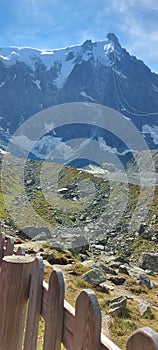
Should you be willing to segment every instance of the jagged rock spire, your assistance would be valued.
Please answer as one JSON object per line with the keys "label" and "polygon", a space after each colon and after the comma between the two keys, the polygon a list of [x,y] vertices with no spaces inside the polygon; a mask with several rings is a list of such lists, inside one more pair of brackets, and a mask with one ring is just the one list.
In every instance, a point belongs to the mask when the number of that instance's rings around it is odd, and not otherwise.
{"label": "jagged rock spire", "polygon": [[121,49],[121,46],[118,39],[114,33],[108,33],[107,36],[108,39],[113,42],[115,46],[119,46]]}

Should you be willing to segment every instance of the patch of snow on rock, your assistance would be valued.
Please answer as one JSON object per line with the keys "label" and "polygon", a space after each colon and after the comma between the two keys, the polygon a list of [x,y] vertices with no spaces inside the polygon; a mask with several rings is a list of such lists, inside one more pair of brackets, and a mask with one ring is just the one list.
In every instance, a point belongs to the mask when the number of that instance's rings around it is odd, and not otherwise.
{"label": "patch of snow on rock", "polygon": [[152,138],[155,145],[157,145],[158,143],[158,126],[152,126],[154,127],[147,125],[149,124],[145,124],[142,128],[142,133],[145,134],[150,134],[150,135]]}

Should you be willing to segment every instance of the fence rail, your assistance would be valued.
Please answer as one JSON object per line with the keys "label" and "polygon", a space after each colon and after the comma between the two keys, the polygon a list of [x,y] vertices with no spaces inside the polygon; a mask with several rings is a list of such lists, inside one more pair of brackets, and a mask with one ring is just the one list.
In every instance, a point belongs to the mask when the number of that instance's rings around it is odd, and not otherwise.
{"label": "fence rail", "polygon": [[[95,293],[88,289],[82,290],[76,301],[75,310],[64,298],[65,288],[63,275],[61,271],[57,269],[52,271],[48,284],[43,280],[44,268],[42,258],[34,258],[26,256],[23,248],[19,248],[15,253],[14,248],[14,240],[9,236],[5,241],[5,236],[0,234],[0,263],[1,267],[0,274],[0,297],[1,303],[0,326],[0,350],[37,350],[38,329],[40,314],[45,321],[45,325],[43,345],[43,350],[60,350],[62,343],[67,350],[120,350],[110,339],[101,333],[101,313]],[[145,327],[138,330],[129,337],[126,347],[127,350],[158,350],[158,334],[149,328]]]}

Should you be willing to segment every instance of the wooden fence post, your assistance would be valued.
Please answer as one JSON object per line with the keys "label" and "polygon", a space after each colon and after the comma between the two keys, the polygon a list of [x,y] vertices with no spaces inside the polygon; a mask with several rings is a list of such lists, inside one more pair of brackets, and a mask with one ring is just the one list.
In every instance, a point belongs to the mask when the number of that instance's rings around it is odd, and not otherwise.
{"label": "wooden fence post", "polygon": [[158,350],[158,333],[154,331],[148,327],[144,327],[144,328],[139,329],[130,336],[127,342],[126,349],[127,350]]}
{"label": "wooden fence post", "polygon": [[7,237],[6,245],[6,249],[4,251],[4,256],[13,255],[14,245],[14,238],[12,237]]}
{"label": "wooden fence post", "polygon": [[5,241],[5,236],[2,232],[0,235],[0,267],[2,264],[2,259],[4,255],[4,251]]}
{"label": "wooden fence post", "polygon": [[37,345],[38,332],[38,328],[40,315],[42,299],[42,291],[43,281],[44,267],[42,258],[38,257],[40,258],[36,258],[33,264],[33,270],[31,278],[31,283],[30,288],[29,299],[27,317],[24,344],[24,350],[35,350]]}
{"label": "wooden fence post", "polygon": [[43,350],[59,350],[61,349],[62,335],[63,327],[64,305],[64,289],[65,291],[63,275],[61,271],[56,269],[52,273],[49,280],[49,285],[47,301],[47,305],[45,322],[46,322],[45,326],[44,345]]}
{"label": "wooden fence post", "polygon": [[21,246],[19,246],[16,252],[16,255],[20,255],[24,256],[25,254],[25,249]]}
{"label": "wooden fence post", "polygon": [[83,290],[79,295],[76,302],[76,307],[74,329],[73,350],[84,350],[82,349],[91,350],[100,350],[101,348],[100,336],[101,332],[101,313],[97,299],[97,298],[94,292],[90,290]]}
{"label": "wooden fence post", "polygon": [[2,261],[2,266],[0,274],[0,350],[21,350],[22,348],[23,335],[27,304],[29,294],[30,282],[34,258],[33,257],[15,256],[5,256]]}

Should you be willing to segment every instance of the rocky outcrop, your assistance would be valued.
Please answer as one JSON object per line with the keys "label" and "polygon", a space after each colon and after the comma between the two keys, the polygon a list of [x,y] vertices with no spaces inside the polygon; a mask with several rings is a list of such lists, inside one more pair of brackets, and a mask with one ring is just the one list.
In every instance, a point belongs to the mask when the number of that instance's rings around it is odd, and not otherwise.
{"label": "rocky outcrop", "polygon": [[81,276],[81,277],[89,283],[93,285],[94,286],[96,286],[103,282],[107,279],[105,274],[102,269],[101,269],[98,267],[97,269],[96,267],[91,269],[90,270]]}
{"label": "rocky outcrop", "polygon": [[141,316],[144,316],[146,314],[150,314],[151,313],[151,309],[149,305],[142,303],[141,302],[138,306],[139,310]]}
{"label": "rocky outcrop", "polygon": [[20,229],[17,234],[24,239],[27,239],[32,240],[30,239],[36,240],[40,240],[47,241],[47,239],[50,239],[51,235],[51,234],[48,228],[46,227],[29,226],[25,226]]}
{"label": "rocky outcrop", "polygon": [[110,307],[109,315],[110,314],[112,316],[121,316],[125,310],[126,309],[127,299],[126,297],[120,296],[118,297],[114,297],[116,298],[109,299],[106,301],[106,305]]}
{"label": "rocky outcrop", "polygon": [[85,253],[87,252],[89,248],[89,244],[87,240],[83,234],[82,233],[80,229],[76,230],[74,228],[73,232],[67,228],[63,228],[56,231],[57,232],[56,236],[51,238],[51,239],[47,241],[47,244],[53,249],[59,249],[59,247],[64,250],[68,250],[72,252],[74,254]]}
{"label": "rocky outcrop", "polygon": [[145,274],[140,274],[138,280],[138,284],[139,284],[146,287],[146,288],[151,289],[152,287],[151,282],[147,275]]}
{"label": "rocky outcrop", "polygon": [[148,253],[144,252],[143,254],[142,252],[142,267],[145,271],[146,269],[148,270],[152,270],[154,272],[158,272],[158,253],[154,254],[152,253]]}
{"label": "rocky outcrop", "polygon": [[119,276],[111,276],[110,275],[109,280],[116,285],[121,285],[127,280],[123,277]]}

